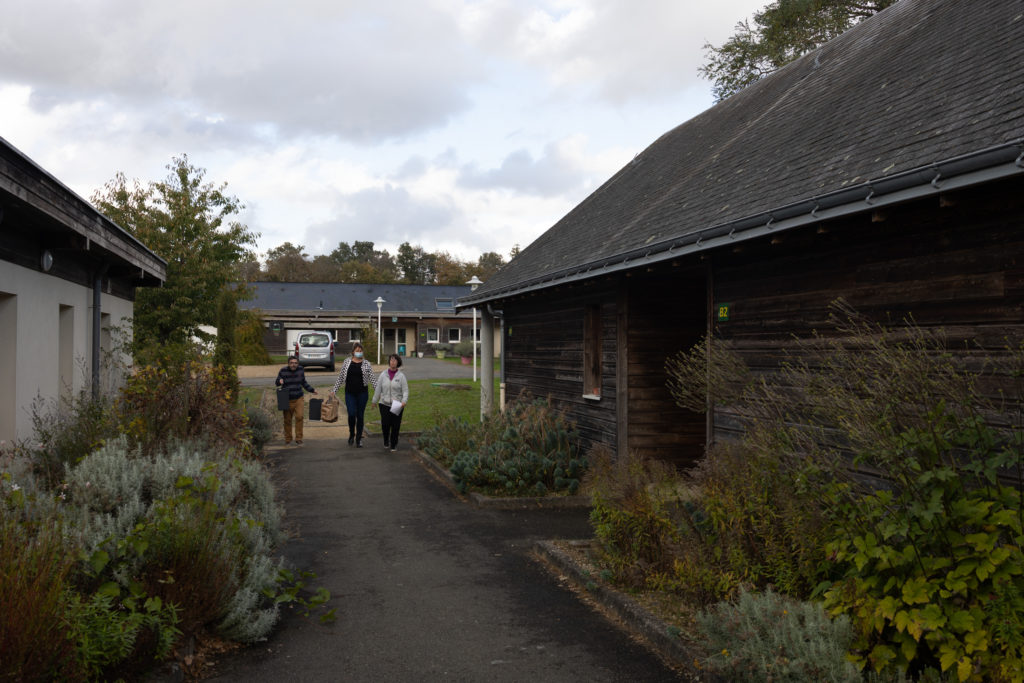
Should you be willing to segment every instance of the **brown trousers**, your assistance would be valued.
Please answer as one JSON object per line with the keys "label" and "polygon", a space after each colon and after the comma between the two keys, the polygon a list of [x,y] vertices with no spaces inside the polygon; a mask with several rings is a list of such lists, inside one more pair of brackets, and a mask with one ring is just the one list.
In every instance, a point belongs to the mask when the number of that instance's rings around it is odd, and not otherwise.
{"label": "brown trousers", "polygon": [[284,438],[286,443],[291,442],[293,437],[293,419],[294,421],[294,439],[300,442],[303,438],[304,397],[289,400],[289,410],[282,411],[284,423]]}

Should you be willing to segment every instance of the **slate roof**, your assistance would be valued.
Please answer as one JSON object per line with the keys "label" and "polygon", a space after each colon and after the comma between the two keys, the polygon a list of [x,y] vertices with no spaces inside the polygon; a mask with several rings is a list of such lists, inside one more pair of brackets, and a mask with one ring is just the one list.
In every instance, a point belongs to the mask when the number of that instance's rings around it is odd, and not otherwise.
{"label": "slate roof", "polygon": [[875,209],[880,202],[905,200],[911,188],[942,189],[1024,171],[1020,156],[1024,150],[1024,3],[1020,0],[901,0],[837,38],[663,135],[529,246],[473,294],[458,301],[463,306],[637,265],[637,261],[665,259],[842,213]]}
{"label": "slate roof", "polygon": [[453,286],[381,284],[299,283],[271,282],[255,282],[248,285],[254,292],[254,298],[239,303],[241,308],[268,311],[314,311],[320,309],[331,312],[360,314],[377,313],[375,301],[379,295],[385,300],[381,311],[390,314],[414,314],[455,315],[451,306],[439,308],[438,300],[453,300],[466,295],[471,291],[469,286]]}

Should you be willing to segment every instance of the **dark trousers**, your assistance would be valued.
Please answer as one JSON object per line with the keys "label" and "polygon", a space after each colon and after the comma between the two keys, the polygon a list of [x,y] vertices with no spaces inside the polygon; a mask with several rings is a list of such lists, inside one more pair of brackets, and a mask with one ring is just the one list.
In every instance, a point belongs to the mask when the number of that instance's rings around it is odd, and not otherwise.
{"label": "dark trousers", "polygon": [[399,431],[402,419],[402,413],[396,415],[390,411],[390,404],[386,405],[382,402],[378,405],[381,415],[382,433],[385,446],[392,448],[396,448]]}
{"label": "dark trousers", "polygon": [[355,436],[357,441],[361,441],[364,429],[364,420],[365,408],[369,398],[368,389],[358,393],[353,393],[345,392],[345,396],[346,410],[348,415],[349,437]]}

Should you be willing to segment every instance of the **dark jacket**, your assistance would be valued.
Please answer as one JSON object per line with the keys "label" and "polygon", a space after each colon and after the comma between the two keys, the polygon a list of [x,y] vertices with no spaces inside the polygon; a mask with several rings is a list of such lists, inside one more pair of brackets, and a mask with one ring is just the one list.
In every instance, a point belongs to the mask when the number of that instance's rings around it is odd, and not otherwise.
{"label": "dark jacket", "polygon": [[304,375],[304,370],[301,366],[293,370],[286,366],[279,371],[275,384],[279,386],[284,386],[291,400],[297,399],[303,397],[303,388],[312,393],[316,391],[307,382]]}

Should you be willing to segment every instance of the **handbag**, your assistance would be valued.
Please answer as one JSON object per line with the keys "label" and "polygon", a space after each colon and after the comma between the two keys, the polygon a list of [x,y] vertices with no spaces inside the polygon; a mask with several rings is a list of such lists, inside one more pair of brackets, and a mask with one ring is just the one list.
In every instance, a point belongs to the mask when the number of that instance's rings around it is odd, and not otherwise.
{"label": "handbag", "polygon": [[333,396],[329,396],[323,404],[321,408],[321,421],[332,423],[338,420],[338,412],[339,401]]}
{"label": "handbag", "polygon": [[282,386],[277,389],[277,402],[278,410],[287,411],[290,407],[289,391]]}

